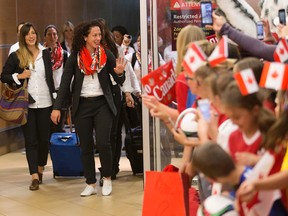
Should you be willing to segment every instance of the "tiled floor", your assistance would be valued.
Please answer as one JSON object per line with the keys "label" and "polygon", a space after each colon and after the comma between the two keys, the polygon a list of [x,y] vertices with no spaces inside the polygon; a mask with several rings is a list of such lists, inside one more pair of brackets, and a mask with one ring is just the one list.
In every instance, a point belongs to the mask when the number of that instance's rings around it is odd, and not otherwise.
{"label": "tiled floor", "polygon": [[[50,158],[44,173],[43,182],[39,191],[31,191],[28,189],[31,179],[29,174],[25,155],[21,154],[21,150],[7,154],[0,157],[0,215],[11,216],[72,216],[128,216],[140,216],[142,212],[143,186],[143,176],[133,176],[131,170],[129,162],[126,157],[122,157],[120,163],[120,170],[119,177],[113,181],[113,191],[111,196],[103,197],[99,186],[99,195],[87,197],[79,197],[85,186],[85,182],[84,178],[53,178],[52,166]],[[100,165],[96,156],[96,165]]]}

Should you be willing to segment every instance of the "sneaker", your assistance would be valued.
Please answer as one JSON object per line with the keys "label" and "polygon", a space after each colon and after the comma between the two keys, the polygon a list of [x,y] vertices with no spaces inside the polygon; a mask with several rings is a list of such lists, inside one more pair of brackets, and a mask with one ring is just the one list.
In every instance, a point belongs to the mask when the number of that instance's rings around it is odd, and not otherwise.
{"label": "sneaker", "polygon": [[97,194],[97,192],[96,187],[90,186],[92,185],[87,185],[83,192],[79,195],[82,197],[84,197],[92,195]]}
{"label": "sneaker", "polygon": [[107,196],[111,194],[112,190],[112,183],[111,179],[106,179],[108,178],[103,177],[103,181],[102,194],[103,196]]}

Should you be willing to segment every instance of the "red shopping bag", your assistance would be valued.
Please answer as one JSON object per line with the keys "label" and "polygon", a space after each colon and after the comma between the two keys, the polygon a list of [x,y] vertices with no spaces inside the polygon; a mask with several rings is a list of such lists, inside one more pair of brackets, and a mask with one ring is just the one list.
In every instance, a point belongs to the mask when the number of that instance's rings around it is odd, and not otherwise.
{"label": "red shopping bag", "polygon": [[180,174],[177,172],[164,172],[146,171],[146,182],[144,190],[144,195],[142,215],[145,216],[189,216],[189,201],[188,192],[190,187],[189,182],[188,176],[184,174]]}
{"label": "red shopping bag", "polygon": [[151,72],[142,78],[141,80],[143,87],[144,90],[146,94],[155,96],[157,100],[167,105],[171,103],[176,97],[175,90],[175,86],[176,78],[173,67],[172,61],[169,62],[161,66],[155,70]]}

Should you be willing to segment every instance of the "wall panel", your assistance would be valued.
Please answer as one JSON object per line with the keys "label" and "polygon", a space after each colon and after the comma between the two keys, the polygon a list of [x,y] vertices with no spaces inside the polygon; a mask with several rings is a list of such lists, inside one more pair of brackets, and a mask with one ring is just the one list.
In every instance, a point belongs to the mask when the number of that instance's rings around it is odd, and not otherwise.
{"label": "wall panel", "polygon": [[57,0],[44,1],[34,0],[25,1],[21,0],[18,0],[17,8],[18,14],[18,21],[21,22],[29,22],[33,23],[36,27],[40,35],[42,42],[44,29],[48,24],[55,24],[56,22],[56,4]]}
{"label": "wall panel", "polygon": [[0,3],[1,12],[0,15],[0,27],[1,25],[0,32],[0,44],[9,44],[14,43],[17,37],[16,34],[16,1],[14,0],[1,0]]}

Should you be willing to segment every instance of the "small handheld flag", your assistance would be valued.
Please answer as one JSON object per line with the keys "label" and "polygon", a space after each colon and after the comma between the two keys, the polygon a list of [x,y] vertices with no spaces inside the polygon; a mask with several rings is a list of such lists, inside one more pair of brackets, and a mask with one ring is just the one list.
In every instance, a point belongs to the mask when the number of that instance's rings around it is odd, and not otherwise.
{"label": "small handheld flag", "polygon": [[234,74],[234,77],[237,82],[238,85],[242,95],[245,95],[243,96],[257,92],[259,89],[256,79],[253,72],[251,68],[249,68],[244,70],[243,70]]}

